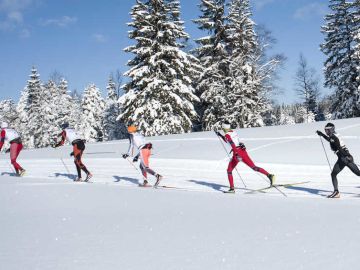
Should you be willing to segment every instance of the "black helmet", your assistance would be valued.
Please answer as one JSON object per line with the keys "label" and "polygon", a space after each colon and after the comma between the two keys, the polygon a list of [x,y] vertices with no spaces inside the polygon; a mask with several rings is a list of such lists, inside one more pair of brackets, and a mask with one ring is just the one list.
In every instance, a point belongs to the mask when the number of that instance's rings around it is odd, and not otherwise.
{"label": "black helmet", "polygon": [[332,123],[327,123],[325,127],[325,131],[328,136],[329,136],[335,133],[335,125]]}
{"label": "black helmet", "polygon": [[69,127],[69,123],[66,122],[60,125],[61,129],[65,129]]}

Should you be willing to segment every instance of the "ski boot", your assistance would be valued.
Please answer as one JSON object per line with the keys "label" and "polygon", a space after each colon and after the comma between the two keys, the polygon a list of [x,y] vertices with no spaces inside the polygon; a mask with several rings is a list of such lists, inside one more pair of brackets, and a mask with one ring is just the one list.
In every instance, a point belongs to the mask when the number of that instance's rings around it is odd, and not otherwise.
{"label": "ski boot", "polygon": [[81,177],[76,177],[74,180],[74,182],[82,182],[83,181]]}
{"label": "ski boot", "polygon": [[326,197],[328,198],[340,198],[340,194],[338,190],[334,190],[334,192],[330,195]]}
{"label": "ski boot", "polygon": [[84,181],[84,182],[88,182],[92,177],[93,175],[90,173],[89,172],[86,176],[86,177]]}
{"label": "ski boot", "polygon": [[150,187],[151,185],[150,186],[147,180],[147,179],[144,179],[143,183],[138,185],[141,187]]}
{"label": "ski boot", "polygon": [[271,174],[267,174],[269,175],[267,176],[270,181],[270,185],[273,186],[275,182],[275,175]]}
{"label": "ski boot", "polygon": [[228,193],[233,194],[235,193],[235,191],[234,187],[229,187],[231,188],[227,191],[223,191],[224,193]]}
{"label": "ski boot", "polygon": [[156,177],[156,181],[154,186],[157,187],[162,179],[163,177],[161,175],[157,174],[154,176]]}
{"label": "ski boot", "polygon": [[26,171],[25,170],[21,168],[22,169],[17,170],[16,173],[19,177],[20,177],[24,176]]}

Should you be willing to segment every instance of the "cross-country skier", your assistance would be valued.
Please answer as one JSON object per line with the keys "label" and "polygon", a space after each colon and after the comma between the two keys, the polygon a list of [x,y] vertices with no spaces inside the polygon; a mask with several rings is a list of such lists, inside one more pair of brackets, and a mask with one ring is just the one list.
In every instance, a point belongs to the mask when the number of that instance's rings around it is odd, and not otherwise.
{"label": "cross-country skier", "polygon": [[223,128],[224,135],[217,131],[216,132],[217,135],[225,141],[223,142],[230,144],[232,150],[231,150],[233,154],[232,158],[229,163],[227,170],[228,178],[230,186],[228,193],[235,193],[233,177],[232,172],[240,161],[244,162],[248,166],[254,170],[254,171],[259,172],[265,175],[269,178],[271,186],[275,181],[275,176],[269,173],[262,168],[256,166],[249,156],[246,150],[244,143],[240,142],[239,138],[237,133],[231,129],[231,124],[225,121],[222,125],[222,130]]}
{"label": "cross-country skier", "polygon": [[86,177],[84,180],[86,183],[92,176],[92,175],[88,170],[81,160],[83,152],[85,149],[85,140],[81,139],[73,128],[70,128],[68,123],[61,124],[62,132],[58,135],[61,136],[61,141],[57,143],[55,143],[54,148],[64,145],[64,144],[66,140],[72,144],[73,146],[73,151],[70,155],[70,156],[74,156],[74,161],[77,171],[78,177],[73,181],[83,181],[81,175],[81,170],[82,170],[86,173]]}
{"label": "cross-country skier", "polygon": [[10,151],[10,155],[11,163],[13,166],[17,175],[19,176],[23,176],[25,174],[25,170],[18,164],[16,160],[20,152],[23,148],[23,145],[20,136],[13,128],[9,128],[7,122],[2,122],[1,125],[0,146],[0,152],[6,140],[10,143],[10,148],[6,152]]}
{"label": "cross-country skier", "polygon": [[149,166],[149,161],[151,153],[152,144],[145,139],[145,137],[138,132],[136,127],[132,125],[127,128],[129,135],[129,140],[130,144],[127,153],[122,155],[123,158],[126,159],[129,157],[133,157],[133,162],[137,162],[140,156],[140,167],[142,174],[144,178],[143,184],[139,186],[149,186],[147,177],[147,173],[151,174],[151,175],[155,176],[156,180],[155,186],[158,186],[159,182],[162,180],[162,176],[159,174],[154,172]]}
{"label": "cross-country skier", "polygon": [[358,167],[354,162],[354,160],[352,156],[347,148],[339,137],[335,130],[335,125],[332,123],[327,123],[325,127],[325,131],[326,135],[320,131],[316,131],[317,134],[322,137],[330,143],[330,147],[334,152],[337,155],[338,159],[333,168],[331,175],[334,190],[332,194],[327,197],[330,198],[339,198],[340,194],[338,188],[337,174],[343,170],[346,165],[352,172],[358,176],[360,176],[360,171]]}

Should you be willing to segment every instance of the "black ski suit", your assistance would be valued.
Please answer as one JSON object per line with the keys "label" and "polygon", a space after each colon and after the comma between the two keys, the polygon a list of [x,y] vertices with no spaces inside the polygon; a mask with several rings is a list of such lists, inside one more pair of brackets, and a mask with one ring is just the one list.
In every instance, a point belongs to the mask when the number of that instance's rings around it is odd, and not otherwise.
{"label": "black ski suit", "polygon": [[327,136],[321,132],[317,133],[320,135],[326,140],[331,143],[330,144],[331,148],[335,153],[338,157],[338,159],[334,166],[331,174],[333,186],[335,191],[338,191],[338,187],[337,174],[343,170],[346,165],[352,172],[358,176],[360,176],[360,171],[358,167],[354,162],[354,160],[352,156],[344,145],[341,145],[340,141],[336,133],[332,134],[333,135]]}

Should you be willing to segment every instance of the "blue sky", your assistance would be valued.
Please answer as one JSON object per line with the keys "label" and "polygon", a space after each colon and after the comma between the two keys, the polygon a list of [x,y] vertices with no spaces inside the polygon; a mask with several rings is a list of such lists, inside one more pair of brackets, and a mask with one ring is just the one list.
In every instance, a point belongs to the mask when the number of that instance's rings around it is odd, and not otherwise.
{"label": "blue sky", "polygon": [[[129,13],[136,0],[109,0],[103,1],[69,0],[54,1],[38,0],[0,0],[0,99],[12,98],[17,102],[21,90],[25,87],[32,65],[36,66],[43,82],[47,81],[49,77],[55,70],[63,74],[68,81],[70,90],[76,89],[81,93],[89,83],[94,83],[105,93],[108,78],[110,73],[119,70],[123,72],[127,70],[126,63],[131,56],[122,50],[132,42],[127,38],[127,33],[130,29],[126,24],[130,19]],[[296,71],[299,56],[302,52],[308,60],[310,66],[314,67],[322,81],[322,65],[325,58],[319,49],[319,45],[324,39],[320,31],[324,15],[328,12],[327,1],[321,0],[316,1],[304,0],[252,0],[253,12],[253,19],[258,24],[264,24],[278,41],[273,50],[274,53],[283,53],[287,58],[284,68],[280,73],[280,78],[278,85],[283,89],[283,93],[276,98],[281,102],[289,103],[298,100],[294,90],[293,78]],[[182,18],[186,23],[186,29],[193,39],[207,34],[198,30],[191,20],[200,15],[197,5],[201,0],[180,0],[182,8]]]}

